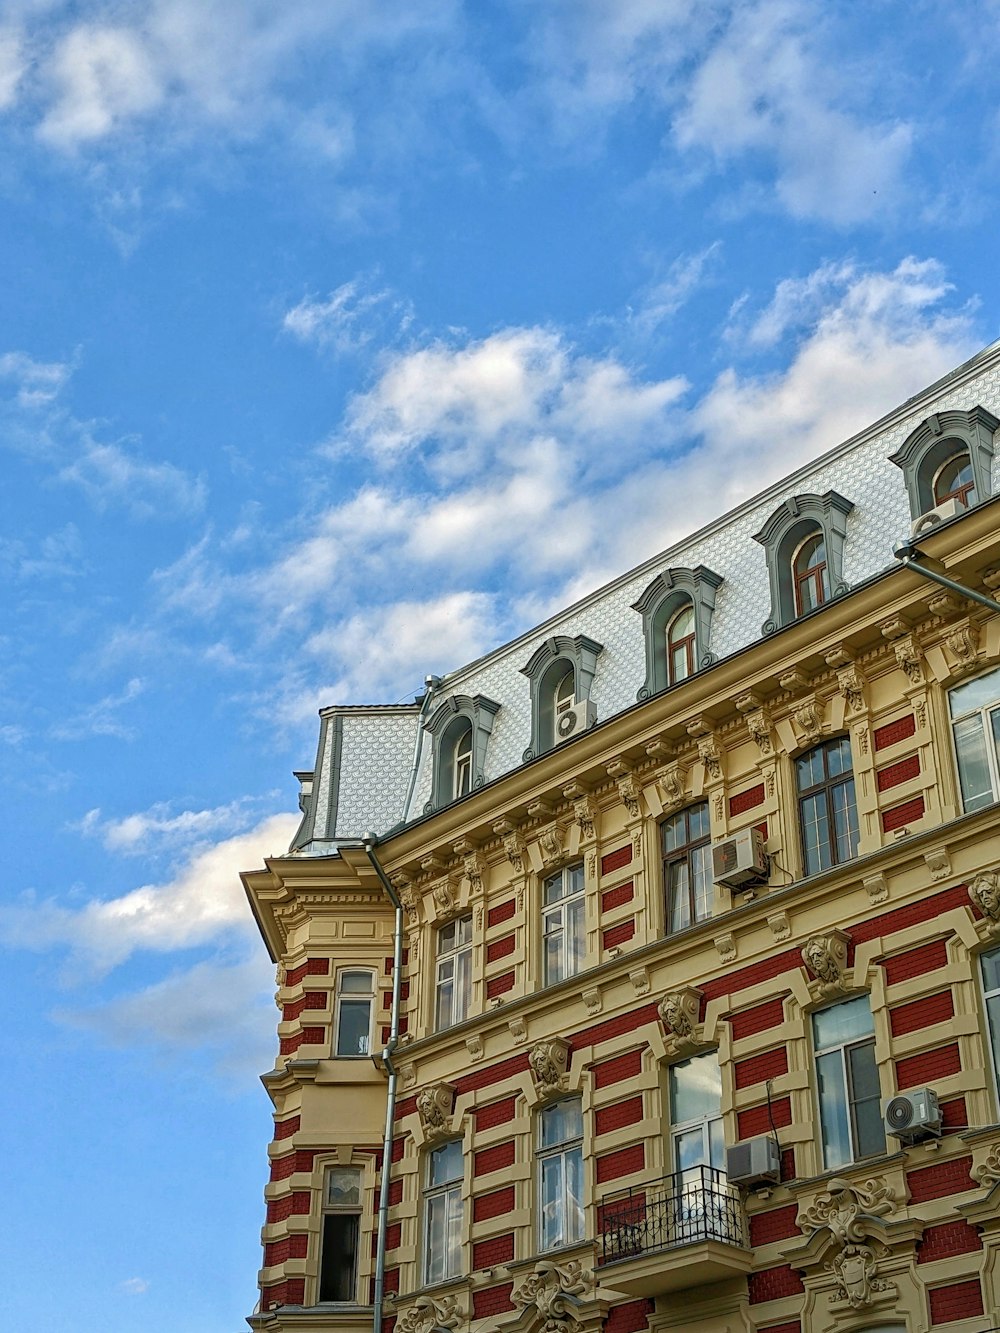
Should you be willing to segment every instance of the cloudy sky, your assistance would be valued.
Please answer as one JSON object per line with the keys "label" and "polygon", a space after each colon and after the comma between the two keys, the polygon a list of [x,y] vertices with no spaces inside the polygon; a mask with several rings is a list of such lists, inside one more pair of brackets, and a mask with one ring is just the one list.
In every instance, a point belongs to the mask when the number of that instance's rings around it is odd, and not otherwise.
{"label": "cloudy sky", "polygon": [[270,1107],[255,1075],[273,1062],[273,973],[249,920],[236,872],[285,847],[296,824],[293,769],[311,766],[321,703],[407,700],[423,681],[499,643],[861,427],[998,336],[998,106],[994,91],[1000,8],[994,0],[827,0],[74,0],[0,2],[0,448],[2,452],[0,743],[7,847],[0,929],[13,990],[4,1085],[13,1277],[4,1288],[9,1322],[35,1331],[235,1333],[254,1305]]}

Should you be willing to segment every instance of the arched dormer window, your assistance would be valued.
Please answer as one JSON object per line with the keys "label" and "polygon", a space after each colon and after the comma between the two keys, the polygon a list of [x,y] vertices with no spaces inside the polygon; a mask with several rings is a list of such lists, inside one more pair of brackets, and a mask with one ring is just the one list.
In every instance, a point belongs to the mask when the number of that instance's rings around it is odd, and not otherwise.
{"label": "arched dormer window", "polygon": [[646,679],[636,696],[641,700],[712,664],[715,659],[710,650],[710,639],[716,592],[723,578],[702,565],[693,569],[673,568],[661,572],[647,587],[632,607],[642,615],[646,655]]}
{"label": "arched dormer window", "polygon": [[557,743],[574,735],[581,728],[568,726],[568,716],[573,709],[583,708],[583,730],[596,720],[590,696],[598,656],[603,646],[583,635],[574,636],[556,635],[544,641],[536,650],[522,671],[529,678],[531,694],[531,743],[523,755],[523,762],[527,762],[552,749]]}
{"label": "arched dormer window", "polygon": [[890,458],[903,472],[909,499],[912,519],[916,519],[953,499],[966,509],[991,495],[991,474],[995,432],[1000,428],[1000,421],[980,405],[968,411],[951,410],[933,414],[918,426]]}
{"label": "arched dormer window", "polygon": [[846,537],[847,517],[854,507],[853,503],[832,489],[823,495],[806,494],[790,497],[770,517],[753,539],[763,544],[767,559],[771,598],[771,612],[761,629],[767,636],[848,589],[843,577],[843,556]]}
{"label": "arched dormer window", "polygon": [[432,762],[433,766],[432,796],[423,809],[427,814],[469,794],[484,784],[487,745],[499,704],[483,696],[457,695],[445,700],[435,711],[425,725],[433,738]]}

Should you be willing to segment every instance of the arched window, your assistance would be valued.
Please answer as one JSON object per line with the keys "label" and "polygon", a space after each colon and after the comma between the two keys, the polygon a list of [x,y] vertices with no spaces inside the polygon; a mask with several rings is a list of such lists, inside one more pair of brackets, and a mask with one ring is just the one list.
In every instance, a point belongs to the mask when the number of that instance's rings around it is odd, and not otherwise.
{"label": "arched window", "polygon": [[457,799],[468,794],[472,789],[473,737],[473,729],[471,721],[463,720],[463,724],[458,729],[453,741],[452,765],[453,769],[453,799]]}
{"label": "arched window", "polygon": [[689,603],[675,613],[668,623],[666,637],[668,684],[673,685],[693,674],[695,667],[696,639],[695,632],[695,615],[693,606]]}
{"label": "arched window", "polygon": [[889,459],[903,471],[913,520],[953,500],[966,509],[991,495],[991,475],[995,433],[1000,427],[1000,421],[983,407],[977,406],[967,411],[949,410],[934,414],[919,425]]}
{"label": "arched window", "polygon": [[552,723],[553,727],[552,744],[557,744],[561,738],[560,729],[560,720],[564,714],[568,713],[575,703],[575,673],[572,665],[568,665],[561,676],[557,678],[553,691],[552,708]]}
{"label": "arched window", "polygon": [[[596,720],[596,713],[590,701],[590,692],[602,646],[585,636],[555,635],[541,643],[521,671],[529,678],[531,694],[531,743],[522,754],[523,761],[528,762],[589,726]],[[569,715],[575,705],[582,705],[582,714],[577,714],[576,725]]]}
{"label": "arched window", "polygon": [[792,558],[792,575],[796,616],[800,616],[822,605],[829,599],[830,587],[825,538],[821,531],[816,531],[803,540],[796,549]]}
{"label": "arched window", "polygon": [[487,748],[494,718],[500,707],[498,703],[478,694],[474,696],[456,695],[442,702],[425,725],[433,738],[433,755],[432,795],[424,807],[425,814],[438,809],[477,790],[484,783]]}
{"label": "arched window", "polygon": [[940,466],[933,477],[932,488],[935,506],[940,505],[951,499],[958,501],[964,507],[969,507],[976,503],[975,480],[970,455],[966,449],[955,454]]}

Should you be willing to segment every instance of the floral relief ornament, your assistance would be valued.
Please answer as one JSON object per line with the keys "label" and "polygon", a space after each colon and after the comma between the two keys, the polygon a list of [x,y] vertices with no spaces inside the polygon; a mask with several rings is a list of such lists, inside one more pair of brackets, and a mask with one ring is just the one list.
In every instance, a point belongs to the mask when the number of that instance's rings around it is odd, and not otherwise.
{"label": "floral relief ornament", "polygon": [[398,1317],[397,1328],[402,1333],[435,1333],[435,1330],[449,1330],[456,1329],[465,1317],[456,1296],[443,1296],[436,1298],[428,1296],[420,1296]]}
{"label": "floral relief ornament", "polygon": [[994,1145],[989,1151],[984,1161],[974,1167],[970,1173],[979,1183],[984,1188],[990,1189],[1000,1181],[1000,1145]]}
{"label": "floral relief ornament", "polygon": [[828,1186],[796,1220],[800,1229],[815,1232],[826,1228],[838,1252],[826,1266],[836,1279],[841,1297],[855,1310],[870,1305],[877,1294],[893,1290],[892,1285],[877,1276],[877,1262],[888,1250],[876,1233],[880,1219],[894,1209],[894,1193],[881,1179],[871,1179],[856,1185],[843,1178],[833,1178]]}
{"label": "floral relief ornament", "polygon": [[511,1299],[527,1311],[533,1307],[541,1317],[543,1333],[566,1333],[570,1319],[577,1321],[577,1309],[581,1298],[587,1295],[593,1286],[593,1276],[576,1260],[568,1260],[561,1264],[545,1261],[538,1263],[533,1272],[511,1292]]}

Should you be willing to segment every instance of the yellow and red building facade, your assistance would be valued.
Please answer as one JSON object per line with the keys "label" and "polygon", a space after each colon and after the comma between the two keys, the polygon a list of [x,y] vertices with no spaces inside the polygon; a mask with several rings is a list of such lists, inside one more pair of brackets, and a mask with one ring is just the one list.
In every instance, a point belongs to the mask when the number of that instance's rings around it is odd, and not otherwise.
{"label": "yellow and red building facade", "polygon": [[[387,1176],[382,1330],[413,1333],[443,1329],[560,1333],[668,1331],[981,1333],[1000,1325],[1000,1107],[992,1012],[1000,1003],[1000,631],[1000,488],[992,484],[992,442],[1000,416],[1000,351],[995,346],[824,458],[495,654],[429,684],[413,706],[324,709],[317,765],[302,781],[303,824],[291,850],[243,878],[278,975],[278,1059],[263,1081],[275,1108],[256,1330],[363,1330],[373,1327],[379,1192]],[[403,940],[391,1147],[383,1153],[397,915],[379,868],[402,906]],[[885,1114],[899,1100],[917,1127],[895,1136]],[[892,556],[916,523],[909,560]]]}

